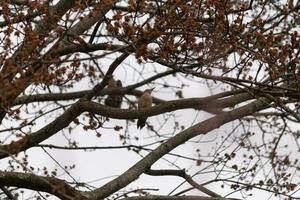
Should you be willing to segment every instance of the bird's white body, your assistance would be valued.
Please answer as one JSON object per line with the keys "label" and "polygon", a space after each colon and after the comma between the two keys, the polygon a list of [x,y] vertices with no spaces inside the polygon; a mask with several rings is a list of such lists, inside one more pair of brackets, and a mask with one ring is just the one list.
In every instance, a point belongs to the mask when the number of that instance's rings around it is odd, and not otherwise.
{"label": "bird's white body", "polygon": [[144,108],[151,107],[152,105],[152,100],[151,91],[145,91],[141,96],[139,99],[138,103],[138,107],[139,109]]}
{"label": "bird's white body", "polygon": [[[152,100],[153,102],[152,98],[151,93],[153,89],[148,89],[144,91],[140,97],[138,101],[138,109],[148,108],[152,106]],[[147,119],[147,117],[141,117],[143,118],[138,119],[137,126],[137,128],[141,128],[140,129],[144,127]]]}

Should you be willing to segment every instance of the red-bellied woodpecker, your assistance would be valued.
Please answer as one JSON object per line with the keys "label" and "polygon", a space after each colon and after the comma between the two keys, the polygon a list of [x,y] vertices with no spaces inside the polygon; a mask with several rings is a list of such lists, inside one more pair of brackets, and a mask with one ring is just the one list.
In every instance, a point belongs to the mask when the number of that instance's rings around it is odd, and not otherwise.
{"label": "red-bellied woodpecker", "polygon": [[[105,100],[104,104],[111,107],[120,108],[121,106],[123,95],[115,94],[110,94],[112,95],[108,95],[108,96]],[[122,82],[119,80],[115,81],[115,80],[112,76],[109,81],[107,87],[110,88],[118,87],[122,87]]]}
{"label": "red-bellied woodpecker", "polygon": [[[150,89],[147,89],[143,92],[138,101],[138,109],[147,108],[151,107],[152,105],[152,98],[151,93],[154,88]],[[148,117],[142,117],[138,119],[137,123],[137,127],[138,129],[142,129],[145,125],[147,118]]]}

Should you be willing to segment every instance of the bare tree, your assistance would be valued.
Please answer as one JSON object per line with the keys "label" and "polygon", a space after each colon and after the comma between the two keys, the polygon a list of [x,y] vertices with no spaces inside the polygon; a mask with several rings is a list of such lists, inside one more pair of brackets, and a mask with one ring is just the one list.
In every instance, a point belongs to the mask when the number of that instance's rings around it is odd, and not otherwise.
{"label": "bare tree", "polygon": [[[1,122],[0,139],[0,199],[50,199],[55,197],[66,200],[72,199],[173,200],[183,200],[250,199],[253,194],[263,192],[273,199],[299,199],[299,133],[297,125],[300,120],[299,110],[299,99],[300,1],[286,0],[278,1],[256,0],[235,1],[227,0],[166,0],[133,0],[125,1],[103,0],[1,0],[0,5],[0,31],[1,36],[0,51],[1,72],[0,77],[0,118]],[[78,152],[98,151],[116,149],[132,152],[142,157],[123,173],[101,185],[94,185],[80,180],[80,174],[73,176],[69,173],[77,166],[67,166],[50,155],[54,150]],[[142,186],[134,189],[127,187],[144,174],[160,179],[164,176],[172,176],[183,180],[188,187],[182,189],[180,184],[168,194],[157,193]],[[118,135],[119,139],[112,145],[93,145],[80,142],[73,134],[80,134],[84,137],[102,137],[102,132],[107,130]],[[151,107],[137,109],[137,100],[145,89],[154,88]],[[54,161],[59,169],[52,169],[50,165],[42,168],[32,165],[30,160],[38,160],[46,156]],[[176,148],[182,146],[199,146],[191,156],[186,156]],[[136,119],[148,118],[144,130],[136,130]],[[63,134],[65,138],[65,146],[55,142],[49,138]],[[193,170],[184,169],[179,160],[193,161]],[[116,106],[110,106],[104,102],[113,97],[119,98]],[[168,169],[154,164],[162,160],[169,162]],[[35,191],[30,197],[23,195],[23,189]],[[108,85],[114,76],[121,84]],[[91,158],[91,165],[96,159],[102,162],[109,162],[102,158]],[[39,157],[31,152],[35,149],[41,150]],[[205,174],[209,174],[209,180],[201,181]],[[95,177],[100,178],[100,172],[94,171]],[[213,185],[221,190],[207,189]],[[229,123],[231,128],[221,129]],[[91,136],[84,133],[96,133]]]}

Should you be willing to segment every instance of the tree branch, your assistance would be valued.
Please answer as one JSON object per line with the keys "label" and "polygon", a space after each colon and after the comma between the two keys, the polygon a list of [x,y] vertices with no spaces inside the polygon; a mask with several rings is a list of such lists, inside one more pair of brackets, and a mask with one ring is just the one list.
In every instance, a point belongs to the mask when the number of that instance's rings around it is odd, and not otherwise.
{"label": "tree branch", "polygon": [[0,171],[0,187],[6,186],[9,187],[16,187],[29,189],[37,191],[42,191],[56,196],[63,200],[68,200],[81,199],[83,200],[88,198],[81,193],[70,186],[64,181],[57,178],[49,177],[38,176],[33,174],[26,173],[12,172],[6,172]]}
{"label": "tree branch", "polygon": [[170,176],[170,175],[174,176],[178,176],[183,178],[191,185],[195,188],[204,193],[212,197],[221,197],[220,195],[204,187],[204,186],[197,183],[192,179],[192,177],[187,174],[186,174],[185,170],[153,170],[151,169],[145,172],[145,173],[149,175],[156,176],[166,176],[166,175]]}

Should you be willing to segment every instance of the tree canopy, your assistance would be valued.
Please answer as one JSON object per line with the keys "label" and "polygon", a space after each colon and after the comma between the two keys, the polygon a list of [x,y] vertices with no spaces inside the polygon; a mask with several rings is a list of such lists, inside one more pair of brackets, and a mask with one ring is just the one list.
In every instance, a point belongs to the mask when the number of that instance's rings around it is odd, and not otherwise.
{"label": "tree canopy", "polygon": [[[264,195],[273,199],[300,199],[299,186],[299,160],[300,84],[300,35],[300,0],[271,0],[130,0],[126,1],[106,0],[1,0],[0,5],[0,161],[0,199],[89,199],[93,200],[108,199],[133,200],[185,200],[250,199],[256,195]],[[107,177],[104,182],[89,182],[76,170],[77,164],[69,162],[70,155],[78,155],[79,165],[99,166],[99,170],[89,171],[96,180]],[[153,106],[138,106],[138,100],[146,89],[152,89]],[[168,194],[158,190],[169,186],[160,181],[166,176],[182,181],[175,185],[170,184]],[[102,168],[97,163],[121,169],[117,177]],[[157,183],[155,190],[138,184],[151,180]],[[140,131],[136,127],[137,119],[147,119],[145,126]],[[44,159],[49,159],[53,163],[45,166],[38,163]],[[130,165],[125,170],[121,163],[129,161]],[[64,155],[64,159],[56,159],[54,153]],[[101,150],[110,154],[102,157]]]}

